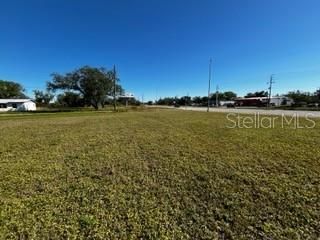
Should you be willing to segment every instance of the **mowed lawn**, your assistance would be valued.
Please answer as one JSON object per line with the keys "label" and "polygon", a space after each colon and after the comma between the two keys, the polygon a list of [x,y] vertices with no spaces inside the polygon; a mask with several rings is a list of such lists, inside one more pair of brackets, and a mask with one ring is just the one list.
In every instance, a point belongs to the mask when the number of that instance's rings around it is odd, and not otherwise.
{"label": "mowed lawn", "polygon": [[227,129],[226,114],[191,112],[168,110],[151,110],[138,112],[108,113],[70,113],[0,116],[0,239],[10,238],[15,239],[316,239],[320,237],[320,120],[315,129],[283,129],[279,126],[275,129]]}

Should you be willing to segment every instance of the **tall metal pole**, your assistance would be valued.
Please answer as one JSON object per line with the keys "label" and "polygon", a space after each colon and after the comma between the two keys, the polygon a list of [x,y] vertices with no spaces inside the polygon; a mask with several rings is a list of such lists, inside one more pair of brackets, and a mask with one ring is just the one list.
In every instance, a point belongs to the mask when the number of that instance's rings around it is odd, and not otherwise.
{"label": "tall metal pole", "polygon": [[186,110],[189,103],[189,93],[188,91],[187,96],[185,100],[185,108]]}
{"label": "tall metal pole", "polygon": [[269,108],[271,104],[272,90],[272,86],[275,82],[274,81],[274,75],[273,73],[270,77],[269,83],[269,87],[268,90],[269,88],[268,101],[268,106]]}
{"label": "tall metal pole", "polygon": [[113,85],[114,83],[113,90],[113,99],[114,111],[118,110],[117,109],[116,102],[116,83],[117,79],[116,72],[116,68],[114,64],[113,75],[114,80]]}
{"label": "tall metal pole", "polygon": [[219,87],[217,84],[216,89],[216,107],[219,107]]}
{"label": "tall metal pole", "polygon": [[212,64],[212,60],[210,57],[209,66],[209,75],[208,90],[208,99],[207,112],[209,112],[210,108],[210,95],[211,79],[211,74]]}

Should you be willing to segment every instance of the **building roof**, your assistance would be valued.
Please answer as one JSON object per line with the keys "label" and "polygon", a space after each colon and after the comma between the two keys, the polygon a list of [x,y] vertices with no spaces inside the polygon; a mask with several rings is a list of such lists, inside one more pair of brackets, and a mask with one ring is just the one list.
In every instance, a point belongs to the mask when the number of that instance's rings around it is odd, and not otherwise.
{"label": "building roof", "polygon": [[0,104],[15,103],[23,103],[33,101],[30,99],[0,99]]}
{"label": "building roof", "polygon": [[[235,100],[268,100],[269,98],[267,97],[250,97],[246,98],[238,98]],[[281,99],[285,98],[289,99],[288,97],[284,96],[274,96],[270,98],[272,99]]]}
{"label": "building roof", "polygon": [[120,98],[134,98],[134,94],[130,93],[126,93],[123,95],[117,96]]}
{"label": "building roof", "polygon": [[[127,99],[133,98],[131,99],[135,98],[134,94],[130,93],[126,93],[123,95],[118,95],[117,94],[116,99],[124,99],[129,98]],[[106,99],[113,99],[113,96],[109,95],[108,96],[107,94]]]}

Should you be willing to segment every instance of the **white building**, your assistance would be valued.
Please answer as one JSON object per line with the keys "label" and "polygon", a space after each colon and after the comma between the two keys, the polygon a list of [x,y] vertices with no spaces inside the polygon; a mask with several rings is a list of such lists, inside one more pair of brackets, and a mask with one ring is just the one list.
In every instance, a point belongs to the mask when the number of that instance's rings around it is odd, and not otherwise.
{"label": "white building", "polygon": [[[268,104],[269,98],[267,97],[250,97],[248,98],[239,98],[235,100],[236,104],[239,106],[265,106]],[[284,96],[274,96],[270,98],[270,105],[273,106],[279,107],[280,106],[290,106],[294,104],[293,98],[292,100],[291,98]]]}
{"label": "white building", "polygon": [[[274,106],[290,106],[295,103],[294,102],[293,99],[289,98],[285,96],[274,96],[270,98],[270,104]],[[268,100],[268,98],[265,99]]]}
{"label": "white building", "polygon": [[234,105],[235,103],[236,102],[231,100],[227,101],[222,101],[224,100],[220,101],[219,100],[219,105],[222,106]]}
{"label": "white building", "polygon": [[0,99],[0,112],[17,111],[35,111],[36,109],[36,103],[29,99]]}

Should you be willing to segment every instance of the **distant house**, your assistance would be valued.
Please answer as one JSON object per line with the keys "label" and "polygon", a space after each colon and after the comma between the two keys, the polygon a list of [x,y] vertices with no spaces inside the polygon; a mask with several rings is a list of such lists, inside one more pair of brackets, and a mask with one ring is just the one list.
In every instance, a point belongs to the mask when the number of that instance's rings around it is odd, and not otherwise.
{"label": "distant house", "polygon": [[284,96],[273,96],[275,97],[271,97],[270,102],[271,105],[276,106],[290,106],[294,104],[294,100],[288,97]]}
{"label": "distant house", "polygon": [[228,106],[235,105],[235,101],[232,100],[226,101],[223,100],[219,102],[219,105],[222,106]]}
{"label": "distant house", "polygon": [[126,106],[128,106],[129,99],[130,100],[131,100],[135,99],[134,95],[131,93],[126,93],[126,94],[119,96],[118,95],[118,99],[121,101],[122,100],[124,101]]}
{"label": "distant house", "polygon": [[[269,98],[267,97],[252,97],[250,98],[239,98],[235,100],[235,104],[238,106],[251,106],[260,107],[265,106],[268,104]],[[270,98],[270,105],[275,106],[290,106],[295,103],[294,102],[292,99],[284,96],[275,96]]]}
{"label": "distant house", "polygon": [[123,95],[118,96],[119,99],[134,99],[135,98],[134,94],[130,93],[126,93]]}
{"label": "distant house", "polygon": [[[127,106],[129,101],[132,100],[136,99],[135,98],[134,94],[130,93],[126,93],[122,95],[117,95],[116,98],[118,101],[122,101]],[[113,96],[107,95],[105,99],[105,100],[111,102],[109,101],[113,101]]]}
{"label": "distant house", "polygon": [[[133,93],[126,93],[122,95],[116,95],[116,98],[117,100],[122,99],[134,99],[135,97]],[[113,96],[112,95],[108,95],[104,98],[108,101],[109,100],[113,100]]]}
{"label": "distant house", "polygon": [[35,111],[36,109],[36,103],[29,99],[0,99],[0,112],[17,111]]}

